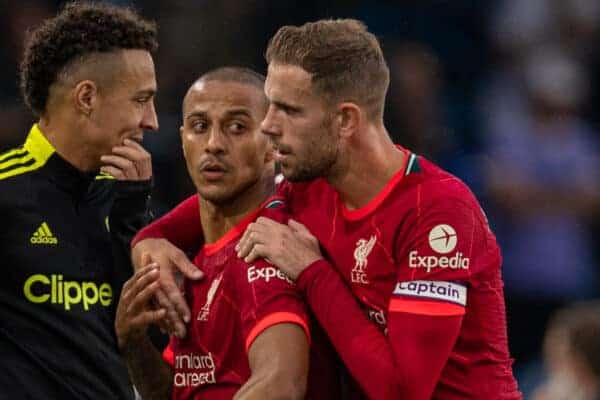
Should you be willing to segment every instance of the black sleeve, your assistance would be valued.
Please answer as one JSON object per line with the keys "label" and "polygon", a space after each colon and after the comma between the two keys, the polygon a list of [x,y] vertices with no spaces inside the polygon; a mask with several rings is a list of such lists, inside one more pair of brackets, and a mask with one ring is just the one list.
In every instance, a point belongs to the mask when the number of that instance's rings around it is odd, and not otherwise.
{"label": "black sleeve", "polygon": [[113,202],[109,218],[110,230],[115,269],[114,270],[116,287],[120,288],[125,281],[132,275],[132,268],[130,256],[130,243],[135,234],[144,226],[149,223],[152,217],[150,209],[150,195],[152,187],[152,180],[146,180],[144,181],[116,181],[114,185]]}
{"label": "black sleeve", "polygon": [[[130,242],[138,231],[154,219],[150,209],[150,195],[152,188],[152,180],[145,181],[116,181],[114,188],[114,201],[110,215],[112,244],[115,261],[115,280],[120,283],[115,288],[115,313],[122,285],[133,273],[130,254]],[[169,337],[161,332],[156,325],[150,325],[148,335],[155,348],[162,352],[168,343]]]}

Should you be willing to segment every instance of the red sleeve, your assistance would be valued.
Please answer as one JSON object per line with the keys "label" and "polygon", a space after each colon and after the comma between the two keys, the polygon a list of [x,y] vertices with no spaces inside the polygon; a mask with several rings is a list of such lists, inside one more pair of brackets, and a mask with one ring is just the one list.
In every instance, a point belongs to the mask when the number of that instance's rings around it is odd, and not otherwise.
{"label": "red sleeve", "polygon": [[323,260],[319,260],[303,272],[298,283],[306,294],[307,301],[352,375],[371,399],[429,399],[437,380],[437,375],[432,375],[431,366],[444,364],[456,337],[461,321],[461,317],[434,317],[400,313],[390,316],[388,324],[388,336],[384,335],[365,315],[350,290],[330,264]]}
{"label": "red sleeve", "polygon": [[135,246],[139,241],[150,238],[165,238],[185,252],[189,252],[197,250],[203,244],[203,236],[200,218],[198,196],[195,194],[186,199],[172,210],[139,231],[132,241],[131,246]]}
{"label": "red sleeve", "polygon": [[308,326],[308,319],[302,299],[293,282],[282,272],[276,267],[263,260],[259,260],[255,264],[248,265],[240,261],[240,265],[245,269],[241,277],[240,290],[246,298],[241,303],[241,312],[243,333],[246,339],[245,343],[246,351],[250,348],[251,344],[263,331],[272,326],[281,323],[293,323],[299,325],[305,332],[310,342],[310,334]]}
{"label": "red sleeve", "polygon": [[460,202],[445,199],[442,204],[434,204],[416,213],[414,222],[406,232],[399,232],[396,248],[397,282],[389,303],[387,335],[381,332],[366,316],[351,291],[331,265],[324,260],[317,261],[301,274],[297,283],[306,296],[308,303],[352,374],[370,398],[379,399],[401,398],[409,400],[430,398],[444,366],[458,337],[466,307],[468,284],[472,272],[488,259],[487,236],[478,211]]}

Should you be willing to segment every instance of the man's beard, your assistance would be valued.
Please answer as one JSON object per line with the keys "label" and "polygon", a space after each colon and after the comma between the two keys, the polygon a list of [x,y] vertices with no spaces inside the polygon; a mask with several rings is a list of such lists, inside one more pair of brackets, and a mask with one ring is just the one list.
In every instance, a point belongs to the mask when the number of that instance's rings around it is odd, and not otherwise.
{"label": "man's beard", "polygon": [[319,137],[315,136],[305,148],[308,154],[303,160],[298,162],[295,167],[291,172],[289,176],[285,176],[285,170],[283,170],[285,178],[292,182],[297,182],[310,181],[322,177],[326,177],[330,172],[338,157],[338,147],[333,138],[333,133],[331,130],[331,119],[326,119],[321,126],[320,131],[324,133]]}

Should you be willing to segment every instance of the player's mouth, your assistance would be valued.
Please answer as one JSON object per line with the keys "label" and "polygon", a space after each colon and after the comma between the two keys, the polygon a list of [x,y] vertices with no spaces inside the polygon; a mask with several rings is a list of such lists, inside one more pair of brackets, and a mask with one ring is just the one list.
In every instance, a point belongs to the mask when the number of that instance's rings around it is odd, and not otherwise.
{"label": "player's mouth", "polygon": [[208,161],[202,162],[199,169],[201,174],[205,180],[210,181],[215,181],[221,179],[227,172],[227,168],[222,164],[218,162],[209,160]]}
{"label": "player's mouth", "polygon": [[143,135],[138,135],[134,136],[128,137],[128,139],[132,140],[140,144],[142,144],[143,140]]}
{"label": "player's mouth", "polygon": [[277,162],[284,162],[292,153],[290,148],[286,146],[276,146],[275,148],[274,157]]}

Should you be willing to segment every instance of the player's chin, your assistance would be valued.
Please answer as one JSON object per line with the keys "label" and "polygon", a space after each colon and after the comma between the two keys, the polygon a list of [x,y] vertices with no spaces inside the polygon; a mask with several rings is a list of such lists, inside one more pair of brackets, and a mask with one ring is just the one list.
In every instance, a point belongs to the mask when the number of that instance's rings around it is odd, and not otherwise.
{"label": "player's chin", "polygon": [[282,174],[289,182],[299,182],[310,181],[316,178],[316,176],[308,171],[302,168],[298,168],[297,166],[288,165],[284,167],[282,164],[281,169]]}
{"label": "player's chin", "polygon": [[212,203],[216,205],[225,205],[230,203],[235,196],[228,191],[218,190],[220,191],[214,190],[203,190],[198,192],[201,198]]}
{"label": "player's chin", "polygon": [[280,161],[279,163],[279,167],[281,172],[287,180],[288,179],[296,175],[296,169],[294,164],[288,160],[284,161]]}
{"label": "player's chin", "polygon": [[281,173],[285,179],[291,182],[296,182],[301,181],[300,177],[296,174],[294,170],[287,168],[283,168],[282,166],[281,171]]}
{"label": "player's chin", "polygon": [[225,202],[231,198],[231,191],[230,185],[223,181],[217,182],[208,182],[203,179],[196,179],[195,181],[197,190],[200,197],[211,202],[217,203],[221,203]]}

